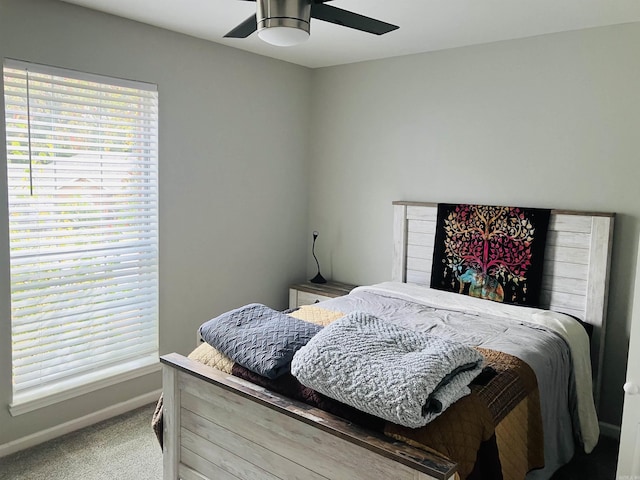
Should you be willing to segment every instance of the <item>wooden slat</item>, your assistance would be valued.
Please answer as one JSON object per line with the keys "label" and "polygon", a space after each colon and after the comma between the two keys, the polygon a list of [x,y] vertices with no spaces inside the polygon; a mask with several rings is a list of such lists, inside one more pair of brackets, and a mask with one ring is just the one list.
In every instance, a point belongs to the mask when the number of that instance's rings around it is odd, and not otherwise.
{"label": "wooden slat", "polygon": [[[204,477],[208,480],[245,480],[231,474],[225,470],[192,452],[186,448],[182,448],[180,454],[187,468],[181,468],[181,474],[188,473],[195,479]],[[181,476],[182,480],[187,480],[187,478]]]}
{"label": "wooden slat", "polygon": [[425,259],[431,261],[433,254],[433,242],[430,246],[429,244],[423,246],[417,245],[407,245],[407,257],[416,258],[420,258]]}
{"label": "wooden slat", "polygon": [[602,379],[601,375],[604,355],[606,324],[606,317],[611,257],[611,246],[613,239],[613,231],[614,217],[594,217],[592,221],[592,235],[593,239],[590,250],[590,258],[587,295],[587,315],[585,321],[596,326],[592,339],[592,360],[594,379],[594,399],[597,410],[599,408],[600,394]]}
{"label": "wooden slat", "polygon": [[587,281],[584,279],[577,279],[571,278],[555,277],[548,275],[543,275],[542,286],[543,290],[553,291],[563,293],[569,293],[575,295],[584,296],[584,292],[586,291]]}
{"label": "wooden slat", "polygon": [[406,275],[406,282],[415,284],[424,285],[430,285],[431,276],[431,272],[411,270],[407,270]]}
{"label": "wooden slat", "polygon": [[[278,477],[263,468],[263,464],[258,460],[258,466],[242,457],[235,454],[217,444],[212,443],[205,439],[186,429],[183,429],[182,436],[182,442],[183,448],[185,448],[230,474],[244,480],[279,480]],[[245,440],[244,445],[245,453],[250,453],[256,446],[251,444],[251,448],[247,449],[247,443]],[[223,443],[228,437],[220,438],[220,443]],[[286,476],[284,478],[290,478]]]}
{"label": "wooden slat", "polygon": [[547,244],[549,245],[567,247],[580,248],[589,249],[591,240],[590,234],[584,233],[569,232],[549,231],[547,235]]}
{"label": "wooden slat", "polygon": [[180,394],[178,386],[178,376],[176,370],[167,366],[163,366],[162,374],[163,376],[163,480],[174,480],[178,478],[178,468],[180,461]]}
{"label": "wooden slat", "polygon": [[432,261],[429,259],[416,258],[408,257],[407,260],[407,268],[418,271],[426,272],[432,270]]}
{"label": "wooden slat", "polygon": [[428,234],[412,232],[407,232],[407,245],[425,246],[430,244],[433,245],[434,243],[434,234]]}
{"label": "wooden slat", "polygon": [[550,217],[549,230],[568,232],[577,232],[590,234],[591,230],[591,217],[578,215],[557,214]]}
{"label": "wooden slat", "polygon": [[394,239],[392,257],[392,281],[401,282],[405,281],[407,239],[407,223],[406,219],[407,213],[407,206],[399,205],[393,207],[394,214],[393,221],[393,237]]}
{"label": "wooden slat", "polygon": [[572,263],[588,265],[589,261],[589,249],[583,248],[568,247],[564,246],[547,245],[545,250],[544,257],[547,261],[553,262]]}
{"label": "wooden slat", "polygon": [[582,295],[576,295],[554,291],[542,290],[541,293],[541,302],[551,305],[561,305],[573,310],[584,312],[586,305],[586,297]]}
{"label": "wooden slat", "polygon": [[436,229],[436,221],[410,220],[408,223],[408,233],[426,233],[434,236]]}
{"label": "wooden slat", "polygon": [[558,278],[581,279],[587,279],[589,269],[587,265],[583,265],[570,263],[554,262],[544,260],[543,270],[547,275]]}
{"label": "wooden slat", "polygon": [[437,217],[437,204],[432,204],[429,206],[407,205],[407,219],[412,220],[419,220],[436,221]]}
{"label": "wooden slat", "polygon": [[210,478],[201,473],[194,470],[190,467],[186,465],[181,463],[179,466],[179,476],[181,480],[211,480]]}
{"label": "wooden slat", "polygon": [[[263,470],[280,478],[295,480],[326,480],[326,478],[283,457],[266,448],[254,443],[251,448],[247,448],[247,439],[207,419],[188,410],[184,410],[182,421],[184,429],[188,431],[185,435],[185,446],[213,463],[223,466],[221,462],[227,462],[229,458],[242,457],[238,462],[247,461],[255,465],[260,465]],[[218,461],[209,450],[216,450],[221,451],[222,458]],[[198,442],[205,446],[198,445],[192,448],[189,443]],[[200,401],[196,400],[193,405],[198,405]],[[203,447],[205,452],[199,452]],[[231,471],[228,467],[224,469]],[[200,442],[201,437],[204,441]]]}

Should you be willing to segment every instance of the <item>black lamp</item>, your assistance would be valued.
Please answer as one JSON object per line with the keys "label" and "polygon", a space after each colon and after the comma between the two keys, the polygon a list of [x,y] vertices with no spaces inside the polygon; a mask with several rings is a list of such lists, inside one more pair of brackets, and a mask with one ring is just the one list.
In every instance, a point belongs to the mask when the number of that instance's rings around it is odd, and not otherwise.
{"label": "black lamp", "polygon": [[315,260],[316,261],[317,269],[318,270],[316,276],[310,280],[310,282],[315,283],[322,284],[327,283],[326,279],[321,275],[320,270],[319,263],[317,258],[315,254],[315,243],[317,238],[319,234],[317,231],[313,231],[313,238],[312,253]]}

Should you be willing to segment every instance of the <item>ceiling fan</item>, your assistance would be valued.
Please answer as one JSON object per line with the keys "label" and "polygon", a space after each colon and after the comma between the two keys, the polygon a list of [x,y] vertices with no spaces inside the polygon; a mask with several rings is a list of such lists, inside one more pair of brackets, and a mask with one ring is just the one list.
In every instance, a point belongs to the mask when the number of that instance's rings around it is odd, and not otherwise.
{"label": "ceiling fan", "polygon": [[226,38],[245,38],[257,31],[261,40],[277,46],[289,46],[298,44],[309,38],[310,26],[310,19],[313,18],[377,35],[383,35],[400,27],[368,17],[325,4],[328,0],[243,0],[247,1],[255,1],[257,5],[257,12],[225,35]]}

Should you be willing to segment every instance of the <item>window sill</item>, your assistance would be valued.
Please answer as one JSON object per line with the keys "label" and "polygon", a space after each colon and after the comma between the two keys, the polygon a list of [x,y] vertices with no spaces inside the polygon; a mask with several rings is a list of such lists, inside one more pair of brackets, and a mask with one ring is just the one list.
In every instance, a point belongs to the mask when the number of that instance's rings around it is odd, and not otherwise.
{"label": "window sill", "polygon": [[[99,373],[90,373],[78,378],[72,379],[53,388],[52,387],[31,391],[14,396],[13,403],[8,407],[12,416],[17,416],[46,407],[129,380],[160,371],[161,367],[157,356],[130,362]],[[91,381],[91,377],[97,378]]]}

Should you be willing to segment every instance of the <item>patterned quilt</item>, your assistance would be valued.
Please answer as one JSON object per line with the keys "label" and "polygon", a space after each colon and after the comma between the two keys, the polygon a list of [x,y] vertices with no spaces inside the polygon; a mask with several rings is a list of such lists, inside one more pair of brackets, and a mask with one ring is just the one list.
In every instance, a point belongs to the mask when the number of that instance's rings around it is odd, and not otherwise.
{"label": "patterned quilt", "polygon": [[[400,426],[365,413],[331,399],[302,385],[290,373],[275,379],[262,377],[236,364],[223,354],[204,342],[190,354],[189,358],[260,385],[276,392],[330,412],[362,426],[381,432],[390,437],[458,462],[458,475],[461,480],[524,480],[527,471],[544,466],[543,436],[538,388],[535,374],[526,363],[511,355],[483,348],[477,349],[485,358],[487,367],[471,386],[471,394],[454,403],[441,415],[426,426],[414,429]],[[324,326],[343,316],[341,312],[332,311],[316,306],[304,306],[289,315],[302,320]],[[152,427],[162,445],[162,397],[152,420]]]}

